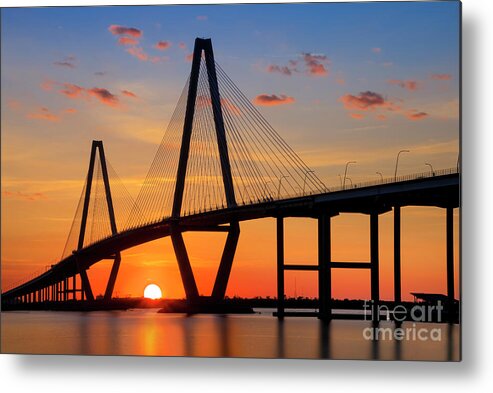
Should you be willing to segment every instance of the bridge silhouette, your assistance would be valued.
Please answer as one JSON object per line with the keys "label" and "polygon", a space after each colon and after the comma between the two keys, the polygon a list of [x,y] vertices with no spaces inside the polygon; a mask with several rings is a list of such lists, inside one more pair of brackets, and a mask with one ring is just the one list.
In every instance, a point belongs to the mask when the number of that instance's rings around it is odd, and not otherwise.
{"label": "bridge silhouette", "polygon": [[[290,270],[318,272],[319,319],[330,319],[332,315],[331,299],[332,269],[370,269],[371,298],[377,305],[380,301],[379,266],[379,215],[394,210],[394,301],[401,302],[401,207],[406,206],[432,206],[446,209],[446,267],[447,295],[450,303],[454,303],[453,209],[460,206],[459,168],[449,169],[398,177],[354,185],[328,188],[269,124],[215,61],[211,40],[196,38],[191,71],[166,131],[136,200],[132,200],[118,176],[106,159],[102,141],[93,141],[87,177],[60,261],[46,270],[2,293],[2,306],[29,306],[41,303],[80,302],[95,301],[87,271],[93,265],[104,260],[112,260],[113,264],[104,295],[104,300],[111,301],[122,257],[121,252],[132,247],[164,237],[171,238],[187,299],[191,303],[215,303],[224,299],[240,233],[240,222],[268,217],[277,219],[277,317],[285,317],[284,273]],[[338,262],[331,258],[331,218],[343,213],[360,213],[370,216],[370,261]],[[211,295],[200,297],[182,233],[195,232],[226,232],[227,236]],[[291,265],[284,262],[284,220],[288,217],[302,217],[318,219],[318,265]]]}

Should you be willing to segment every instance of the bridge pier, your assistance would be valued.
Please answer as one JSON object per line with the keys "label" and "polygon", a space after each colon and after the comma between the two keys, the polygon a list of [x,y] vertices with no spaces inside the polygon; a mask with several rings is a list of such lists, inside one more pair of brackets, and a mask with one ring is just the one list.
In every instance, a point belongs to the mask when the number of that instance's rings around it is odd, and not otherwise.
{"label": "bridge pier", "polygon": [[326,320],[331,319],[332,315],[331,296],[331,233],[331,217],[327,214],[322,214],[318,219],[318,275],[319,309],[319,319]]}
{"label": "bridge pier", "polygon": [[284,318],[284,264],[284,217],[276,217],[276,234],[277,242],[276,240],[277,250],[277,316],[279,320]]}
{"label": "bridge pier", "polygon": [[455,301],[454,276],[454,234],[453,227],[454,229],[453,220],[453,207],[446,207],[446,252],[447,290],[447,294],[449,306],[453,305]]}
{"label": "bridge pier", "polygon": [[378,311],[373,313],[373,318],[378,321],[379,317],[378,308],[380,300],[379,281],[379,213],[376,211],[370,213],[370,243],[371,281],[371,298],[373,302],[374,310]]}
{"label": "bridge pier", "polygon": [[397,205],[394,208],[394,212],[393,216],[394,220],[394,300],[397,304],[401,302],[401,206]]}

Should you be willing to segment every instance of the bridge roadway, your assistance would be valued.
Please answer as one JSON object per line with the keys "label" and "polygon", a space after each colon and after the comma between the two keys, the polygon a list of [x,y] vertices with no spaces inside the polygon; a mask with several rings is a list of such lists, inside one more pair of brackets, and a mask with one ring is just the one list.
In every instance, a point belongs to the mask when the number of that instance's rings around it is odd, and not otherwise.
{"label": "bridge roadway", "polygon": [[169,236],[173,227],[181,232],[192,231],[227,231],[229,226],[225,224],[269,217],[299,217],[316,218],[323,214],[333,216],[343,213],[381,214],[390,211],[393,207],[416,206],[431,206],[452,209],[460,206],[460,178],[458,172],[448,170],[449,174],[417,178],[392,183],[363,186],[313,195],[301,196],[280,200],[268,200],[252,204],[203,212],[181,217],[179,219],[167,218],[161,221],[121,232],[90,245],[70,255],[39,276],[2,294],[2,302],[21,297],[47,287],[77,274],[81,268],[85,269],[104,259],[112,259],[116,253],[150,241]]}

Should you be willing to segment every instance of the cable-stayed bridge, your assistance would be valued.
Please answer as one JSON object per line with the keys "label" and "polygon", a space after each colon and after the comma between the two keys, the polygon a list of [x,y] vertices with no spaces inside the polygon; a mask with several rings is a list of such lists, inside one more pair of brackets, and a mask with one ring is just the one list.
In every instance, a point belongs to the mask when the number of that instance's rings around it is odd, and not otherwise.
{"label": "cable-stayed bridge", "polygon": [[[7,305],[59,302],[92,301],[94,297],[87,271],[94,264],[106,259],[114,260],[104,296],[105,300],[111,300],[121,261],[121,252],[134,246],[167,236],[171,238],[188,302],[218,302],[224,298],[240,234],[240,222],[273,216],[277,221],[278,316],[284,316],[284,271],[289,270],[310,270],[318,272],[319,298],[319,316],[326,319],[331,317],[331,272],[333,268],[369,269],[371,278],[371,297],[376,304],[380,300],[378,220],[380,214],[394,210],[394,301],[401,302],[400,218],[402,206],[434,206],[446,209],[447,288],[449,301],[454,302],[453,209],[460,205],[459,168],[423,173],[373,182],[329,189],[277,133],[215,61],[211,40],[196,38],[191,72],[138,196],[134,201],[114,170],[106,159],[102,141],[93,141],[86,180],[60,261],[48,270],[25,281],[2,293],[2,304]],[[227,236],[211,295],[203,298],[199,294],[182,234],[189,231],[226,232]],[[357,212],[370,216],[370,261],[338,262],[331,259],[331,217],[346,212]],[[284,217],[310,217],[318,220],[318,250],[319,260],[317,265],[287,265],[284,261]]]}

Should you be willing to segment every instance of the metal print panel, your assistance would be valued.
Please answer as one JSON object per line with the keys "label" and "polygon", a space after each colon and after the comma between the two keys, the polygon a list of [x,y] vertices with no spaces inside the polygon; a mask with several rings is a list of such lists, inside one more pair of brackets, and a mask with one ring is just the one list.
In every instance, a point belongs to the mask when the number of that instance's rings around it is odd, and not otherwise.
{"label": "metal print panel", "polygon": [[1,127],[2,149],[1,352],[6,353],[452,361],[460,361],[460,31],[461,5],[457,1],[418,2],[92,7],[2,8]]}

